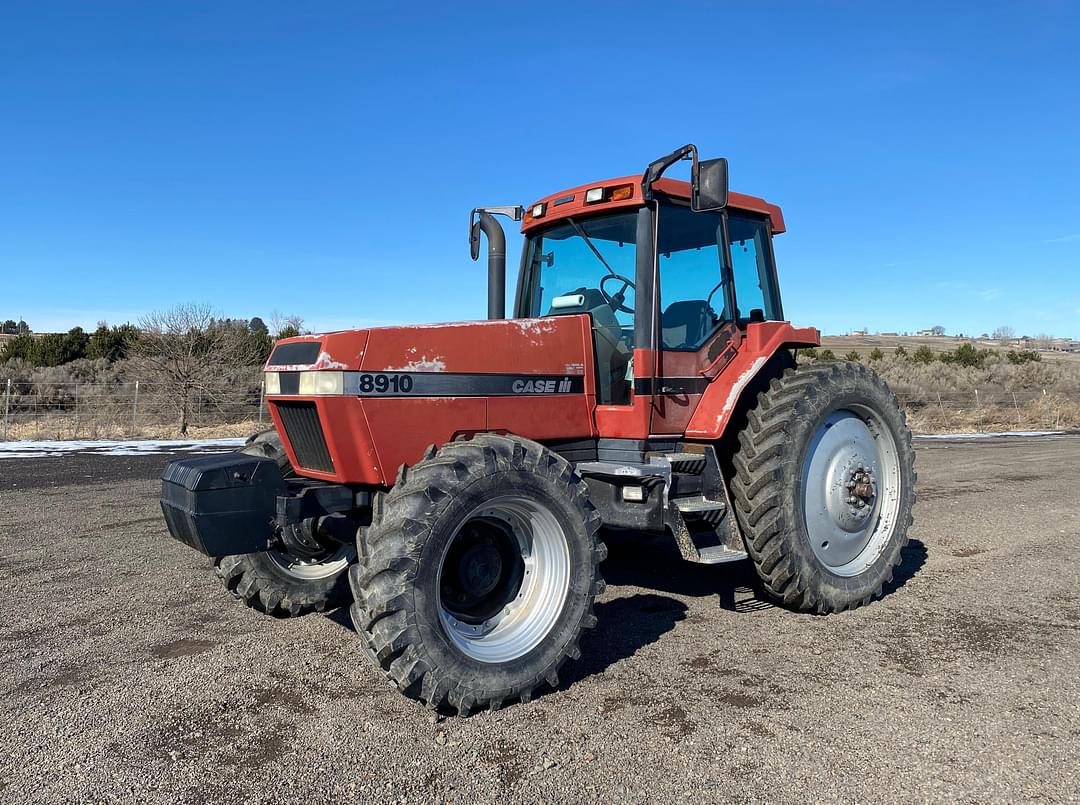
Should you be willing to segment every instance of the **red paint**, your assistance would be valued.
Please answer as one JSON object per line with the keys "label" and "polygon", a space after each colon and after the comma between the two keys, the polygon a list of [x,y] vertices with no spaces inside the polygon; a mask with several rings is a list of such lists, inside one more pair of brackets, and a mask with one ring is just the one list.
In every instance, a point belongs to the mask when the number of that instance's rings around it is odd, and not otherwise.
{"label": "red paint", "polygon": [[821,333],[815,328],[796,328],[785,322],[764,322],[747,325],[736,355],[709,384],[689,419],[684,431],[687,437],[697,439],[717,439],[723,434],[740,395],[733,390],[740,392],[776,351],[784,347],[819,346]]}
{"label": "red paint", "polygon": [[[587,184],[547,196],[526,208],[526,215],[520,230],[525,234],[548,223],[571,216],[643,206],[641,176],[637,175]],[[728,208],[749,211],[769,216],[773,234],[781,234],[786,230],[781,208],[758,197],[729,191]],[[598,187],[610,187],[629,184],[634,188],[629,198],[618,201],[607,201],[590,204],[585,203],[586,190]],[[691,195],[689,182],[667,178],[662,178],[653,183],[653,190],[672,197],[689,200]],[[539,203],[546,203],[545,215],[535,219],[531,217],[532,208]],[[558,206],[553,205],[554,201],[572,195],[574,199]]]}
{"label": "red paint", "polygon": [[[330,361],[348,371],[391,371],[506,374],[583,375],[586,392],[581,395],[521,395],[488,398],[330,397],[269,397],[271,415],[279,433],[285,433],[273,402],[278,399],[308,399],[315,400],[336,472],[322,473],[304,469],[303,474],[320,479],[351,483],[392,485],[399,465],[416,463],[427,444],[441,445],[462,432],[493,430],[509,432],[540,440],[595,437],[595,386],[591,327],[587,315],[549,318],[487,321],[349,331],[295,338],[286,341],[319,341],[322,364]],[[291,462],[299,464],[287,439],[283,439]],[[311,367],[288,367],[291,371]]]}

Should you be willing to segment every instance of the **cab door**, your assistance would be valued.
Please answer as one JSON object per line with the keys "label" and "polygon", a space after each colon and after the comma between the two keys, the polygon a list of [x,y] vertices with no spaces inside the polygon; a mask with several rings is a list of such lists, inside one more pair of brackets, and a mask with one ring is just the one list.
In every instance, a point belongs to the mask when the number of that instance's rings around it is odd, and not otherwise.
{"label": "cab door", "polygon": [[[650,432],[655,435],[682,435],[710,383],[720,375],[738,352],[746,326],[752,321],[778,320],[782,317],[772,264],[770,233],[767,218],[735,210],[725,212],[692,212],[687,206],[660,204],[657,232],[658,307],[657,362]],[[727,241],[729,260],[721,259]]]}

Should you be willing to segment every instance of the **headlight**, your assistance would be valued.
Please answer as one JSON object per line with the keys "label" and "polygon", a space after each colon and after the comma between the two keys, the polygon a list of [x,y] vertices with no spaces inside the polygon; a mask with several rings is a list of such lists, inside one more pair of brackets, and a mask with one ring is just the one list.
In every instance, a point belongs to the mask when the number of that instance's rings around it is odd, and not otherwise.
{"label": "headlight", "polygon": [[265,372],[265,394],[270,395],[280,395],[280,380],[279,373],[275,372]]}
{"label": "headlight", "polygon": [[344,372],[312,371],[310,372],[301,372],[299,380],[299,395],[343,395],[344,377]]}

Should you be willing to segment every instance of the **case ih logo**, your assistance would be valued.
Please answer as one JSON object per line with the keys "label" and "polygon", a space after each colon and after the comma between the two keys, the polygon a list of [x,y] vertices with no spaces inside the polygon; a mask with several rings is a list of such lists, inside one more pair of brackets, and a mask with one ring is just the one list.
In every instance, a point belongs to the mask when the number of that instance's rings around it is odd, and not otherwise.
{"label": "case ih logo", "polygon": [[571,380],[567,376],[560,380],[554,379],[539,380],[525,379],[515,379],[512,384],[512,391],[516,394],[561,393],[567,393],[571,391]]}

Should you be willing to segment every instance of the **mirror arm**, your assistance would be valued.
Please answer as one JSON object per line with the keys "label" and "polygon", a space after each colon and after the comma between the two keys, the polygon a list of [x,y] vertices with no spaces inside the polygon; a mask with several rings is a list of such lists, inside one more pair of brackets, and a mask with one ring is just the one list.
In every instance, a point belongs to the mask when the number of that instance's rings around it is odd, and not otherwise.
{"label": "mirror arm", "polygon": [[695,144],[688,144],[649,164],[643,176],[642,185],[643,199],[651,201],[654,197],[652,189],[653,183],[660,178],[667,169],[677,162],[692,157],[694,169],[690,172],[696,184],[698,153]]}

